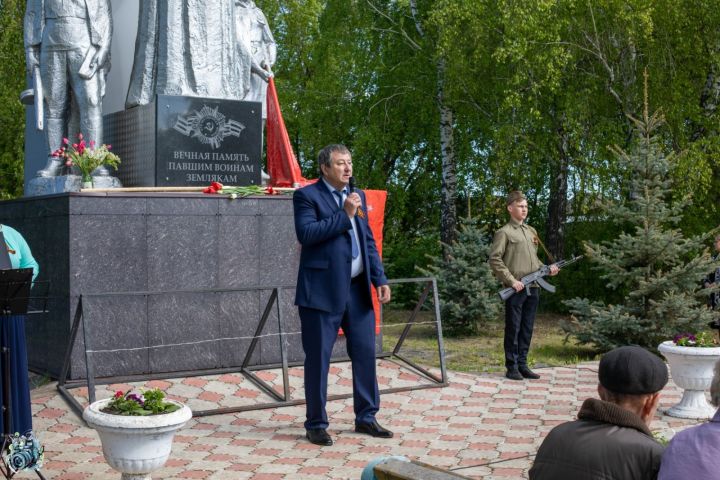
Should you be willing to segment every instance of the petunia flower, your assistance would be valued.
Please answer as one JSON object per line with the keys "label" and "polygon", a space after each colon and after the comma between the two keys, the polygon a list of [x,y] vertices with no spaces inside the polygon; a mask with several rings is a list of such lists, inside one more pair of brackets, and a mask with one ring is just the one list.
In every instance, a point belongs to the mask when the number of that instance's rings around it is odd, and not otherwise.
{"label": "petunia flower", "polygon": [[142,395],[134,394],[136,393],[133,393],[129,394],[125,397],[127,401],[128,400],[134,401],[137,403],[141,406],[145,405],[144,404],[144,399]]}

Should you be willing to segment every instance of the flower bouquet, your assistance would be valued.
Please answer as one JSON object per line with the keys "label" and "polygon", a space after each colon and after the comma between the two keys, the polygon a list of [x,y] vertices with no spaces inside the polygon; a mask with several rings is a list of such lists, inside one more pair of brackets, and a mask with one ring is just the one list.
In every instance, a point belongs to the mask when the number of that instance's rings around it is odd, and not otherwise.
{"label": "flower bouquet", "polygon": [[180,408],[177,404],[164,401],[165,394],[160,389],[153,389],[142,392],[136,392],[129,389],[125,394],[121,391],[117,391],[114,396],[106,406],[101,410],[102,412],[117,415],[130,415],[134,416],[153,415],[170,413]]}
{"label": "flower bouquet", "polygon": [[230,199],[242,198],[253,195],[277,195],[281,193],[279,190],[277,190],[270,186],[264,187],[258,185],[242,186],[225,186],[219,182],[212,182],[209,186],[204,189],[202,193],[211,194],[223,194],[228,195]]}
{"label": "flower bouquet", "polygon": [[77,137],[79,142],[71,144],[68,138],[63,138],[63,146],[51,154],[53,157],[57,157],[65,159],[65,165],[69,167],[75,166],[80,170],[84,186],[92,182],[92,172],[97,168],[103,165],[107,165],[117,169],[120,162],[120,158],[110,151],[111,145],[104,144],[96,148],[95,140],[91,140],[87,144],[81,132]]}

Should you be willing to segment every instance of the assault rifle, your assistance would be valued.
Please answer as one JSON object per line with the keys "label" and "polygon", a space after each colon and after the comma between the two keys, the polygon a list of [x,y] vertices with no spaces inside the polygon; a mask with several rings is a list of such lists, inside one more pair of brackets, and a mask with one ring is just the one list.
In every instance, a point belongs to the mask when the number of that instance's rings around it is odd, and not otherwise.
{"label": "assault rifle", "polygon": [[[543,265],[540,269],[525,276],[519,280],[524,284],[527,295],[531,295],[528,286],[535,282],[544,289],[552,293],[556,292],[556,287],[544,280],[545,277],[550,275],[550,265]],[[501,299],[505,301],[518,292],[512,287],[508,287],[498,292]],[[559,269],[563,268],[583,258],[581,254],[568,260],[563,260],[559,261],[554,264]]]}

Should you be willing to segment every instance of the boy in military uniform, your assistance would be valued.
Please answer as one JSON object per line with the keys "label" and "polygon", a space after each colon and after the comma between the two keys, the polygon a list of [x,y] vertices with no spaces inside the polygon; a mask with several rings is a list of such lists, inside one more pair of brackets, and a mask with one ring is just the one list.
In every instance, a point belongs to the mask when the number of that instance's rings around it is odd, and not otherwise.
{"label": "boy in military uniform", "polygon": [[[509,222],[495,233],[488,262],[495,276],[506,287],[513,287],[518,293],[526,288],[519,279],[541,268],[542,264],[536,254],[539,241],[536,230],[524,222],[528,214],[528,205],[525,197],[521,191],[513,191],[507,196],[506,203],[510,218]],[[512,296],[505,302],[505,327],[504,342],[506,377],[513,380],[537,379],[541,377],[527,366],[527,356],[532,336],[535,316],[539,300],[539,286],[530,284],[527,292],[519,293]],[[551,275],[557,274],[558,268],[551,264]]]}

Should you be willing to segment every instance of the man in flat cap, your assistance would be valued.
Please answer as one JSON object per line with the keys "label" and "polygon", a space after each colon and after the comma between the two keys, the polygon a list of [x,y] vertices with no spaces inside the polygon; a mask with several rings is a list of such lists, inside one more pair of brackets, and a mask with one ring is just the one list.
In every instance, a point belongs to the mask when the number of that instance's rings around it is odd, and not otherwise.
{"label": "man in flat cap", "polygon": [[559,425],[552,429],[541,445],[529,474],[530,480],[563,479],[583,480],[632,479],[656,479],[664,447],[654,440],[649,428],[659,402],[660,392],[669,379],[666,364],[655,355],[638,346],[628,346],[615,349],[604,355],[600,362],[598,392],[601,400],[592,398],[585,400],[578,414],[577,420]]}

